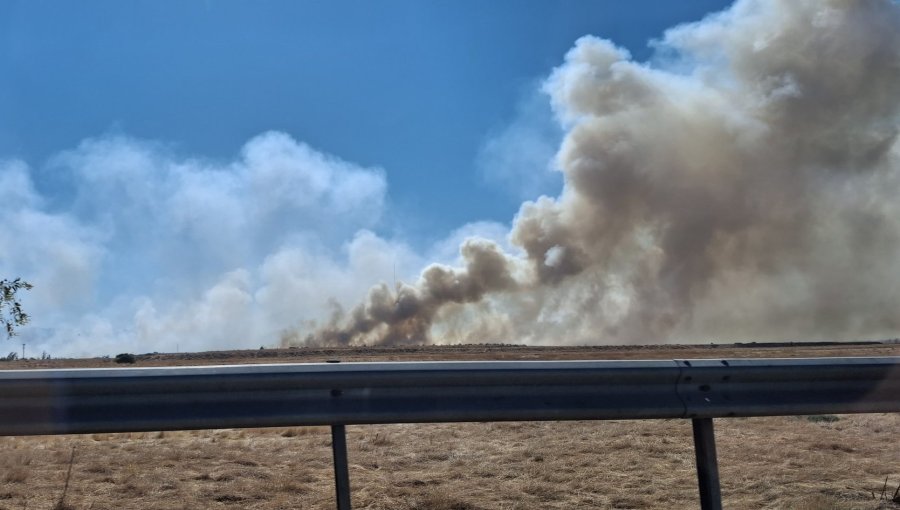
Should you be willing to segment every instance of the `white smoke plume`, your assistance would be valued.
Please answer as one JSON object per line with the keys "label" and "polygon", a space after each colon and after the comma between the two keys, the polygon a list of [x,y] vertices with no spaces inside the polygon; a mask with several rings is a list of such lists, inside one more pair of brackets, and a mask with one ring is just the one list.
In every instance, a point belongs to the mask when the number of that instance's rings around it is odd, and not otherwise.
{"label": "white smoke plume", "polygon": [[[36,286],[20,298],[33,321],[19,331],[30,355],[91,355],[130,352],[224,349],[274,344],[283,328],[327,317],[330,309],[323,295],[343,304],[357,298],[373,280],[390,278],[392,264],[420,267],[419,256],[401,242],[387,242],[371,232],[385,211],[386,182],[381,169],[360,167],[321,153],[280,133],[270,131],[248,141],[234,160],[216,161],[180,156],[167,146],[122,136],[108,136],[84,141],[75,149],[61,153],[44,167],[32,168],[20,161],[0,161],[0,273],[21,276]],[[40,185],[43,174],[53,174],[49,184]]]}
{"label": "white smoke plume", "polygon": [[346,311],[338,308],[329,323],[307,334],[292,332],[284,340],[319,344],[500,341],[544,343],[700,341],[719,340],[856,339],[896,335],[900,329],[900,93],[900,6],[889,0],[741,0],[726,11],[668,31],[658,43],[652,63],[638,63],[612,42],[594,37],[581,38],[544,85],[566,134],[556,160],[564,176],[564,188],[557,198],[542,197],[522,205],[509,234],[511,250],[477,237],[463,242],[459,266],[431,265],[411,284],[375,285],[362,303]]}

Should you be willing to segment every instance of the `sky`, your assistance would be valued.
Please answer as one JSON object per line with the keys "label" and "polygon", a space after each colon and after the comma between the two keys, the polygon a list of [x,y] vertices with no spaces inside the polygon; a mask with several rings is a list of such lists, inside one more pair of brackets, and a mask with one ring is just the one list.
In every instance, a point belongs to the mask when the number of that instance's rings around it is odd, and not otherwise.
{"label": "sky", "polygon": [[[548,102],[538,96],[539,85],[580,35],[600,34],[630,49],[638,60],[650,58],[649,42],[670,26],[695,19],[724,5],[721,1],[556,2],[515,0],[490,2],[343,1],[331,2],[293,1],[92,2],[88,4],[24,1],[2,2],[0,13],[0,156],[20,158],[37,167],[86,138],[117,134],[169,144],[178,154],[218,159],[231,159],[252,136],[271,130],[281,131],[319,150],[363,166],[381,167],[389,174],[391,209],[402,221],[387,226],[416,239],[433,240],[464,223],[482,220],[508,221],[522,198],[484,169],[483,149],[520,116],[537,117],[553,127]],[[525,191],[556,191],[552,177]],[[52,190],[56,176],[45,175],[35,184]]]}
{"label": "sky", "polygon": [[[779,227],[741,232],[737,220],[709,227],[684,212],[719,208],[720,198],[737,189],[760,193],[755,204],[767,204],[772,182],[785,182],[820,202],[828,200],[821,177],[806,180],[770,172],[798,168],[893,167],[892,75],[876,79],[879,59],[892,59],[896,3],[872,0],[852,6],[783,1],[9,1],[0,3],[0,278],[23,277],[35,286],[21,296],[33,320],[8,344],[28,343],[30,355],[66,356],[280,346],[323,332],[347,339],[343,326],[363,317],[363,338],[400,316],[401,329],[411,327],[403,308],[409,295],[429,305],[420,337],[519,342],[516,314],[538,317],[535,329],[559,336],[590,326],[616,340],[626,323],[671,324],[650,333],[668,339],[671,330],[686,335],[773,316],[770,312],[730,317],[731,323],[704,318],[713,313],[701,302],[686,315],[715,328],[675,325],[674,319],[652,319],[636,314],[656,302],[658,315],[676,314],[673,303],[694,296],[714,301],[750,270],[762,272],[760,282],[798,282],[788,293],[774,284],[756,289],[765,303],[767,294],[804,296],[795,317],[835,313],[809,295],[822,282],[804,272],[831,273],[846,260],[811,261],[797,256],[823,250],[817,240],[798,246],[775,234],[790,227],[803,234],[816,229],[796,207],[778,218],[747,208],[747,224]],[[670,209],[649,208],[610,251],[592,237],[604,221],[584,228],[578,214],[593,216],[617,200],[592,191],[583,162],[615,160],[626,145],[675,164],[669,175],[686,185],[641,188]],[[726,255],[710,255],[709,266],[676,265],[650,253],[676,253],[669,230],[698,238],[693,253],[713,253],[717,239],[731,247],[760,240],[761,231],[783,246],[762,251],[752,260],[724,269]],[[772,145],[761,133],[791,132],[788,126],[837,125],[816,139],[830,141],[830,153],[799,139],[797,148],[810,144],[802,158]],[[847,317],[834,331],[864,335],[894,330],[889,314]],[[447,306],[430,300],[437,280],[460,283],[481,274],[492,286],[470,285]],[[653,286],[665,289],[665,297],[640,293],[634,267],[618,264],[626,245],[645,251],[625,258],[653,272]],[[841,116],[805,125],[812,110],[800,98],[825,98]],[[602,307],[603,329],[593,323],[571,326],[575,310]],[[702,173],[740,161],[759,179]],[[798,321],[759,339],[822,332]],[[679,148],[643,129],[667,127],[673,138],[688,137]],[[857,211],[863,200],[846,203],[842,214],[890,214],[887,208]],[[638,176],[655,163],[634,156],[625,165]],[[840,77],[841,66],[815,65],[839,57],[859,60]],[[870,90],[872,109],[839,87]],[[386,295],[391,319],[368,317]],[[698,180],[720,182],[720,197],[705,195]],[[781,267],[762,252],[783,253],[795,265]],[[867,194],[872,179],[841,185]],[[504,316],[504,330],[491,329],[485,317]],[[647,117],[624,117],[658,101]],[[589,176],[619,175],[601,164]],[[496,263],[494,272],[477,273],[479,262]],[[893,275],[892,262],[868,265]],[[597,127],[613,118],[623,131]],[[722,152],[688,159],[724,143]],[[778,45],[797,34],[788,53]],[[595,141],[592,150],[582,148],[584,138]],[[605,97],[602,107],[586,98]]]}

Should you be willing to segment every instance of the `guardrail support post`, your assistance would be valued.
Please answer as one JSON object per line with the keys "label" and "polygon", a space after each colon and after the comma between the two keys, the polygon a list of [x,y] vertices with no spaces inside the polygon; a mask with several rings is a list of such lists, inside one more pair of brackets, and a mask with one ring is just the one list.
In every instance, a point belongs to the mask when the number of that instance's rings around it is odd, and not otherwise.
{"label": "guardrail support post", "polygon": [[722,506],[715,440],[712,418],[692,418],[693,433],[700,497],[702,510],[721,510]]}
{"label": "guardrail support post", "polygon": [[336,424],[331,426],[334,469],[337,504],[337,510],[351,510],[351,505],[349,475],[348,460],[346,441],[346,432],[344,424]]}

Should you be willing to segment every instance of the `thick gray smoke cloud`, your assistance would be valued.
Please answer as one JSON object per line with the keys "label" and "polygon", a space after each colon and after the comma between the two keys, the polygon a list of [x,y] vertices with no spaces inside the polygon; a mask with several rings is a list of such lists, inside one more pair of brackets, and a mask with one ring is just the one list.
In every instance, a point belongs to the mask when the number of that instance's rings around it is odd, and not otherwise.
{"label": "thick gray smoke cloud", "polygon": [[313,344],[496,341],[543,343],[811,339],[845,339],[896,335],[900,329],[900,87],[900,6],[888,0],[747,0],[702,21],[672,29],[657,44],[657,56],[651,64],[638,63],[610,42],[590,36],[580,39],[544,85],[556,113],[568,132],[556,158],[566,180],[561,196],[524,203],[510,232],[510,243],[519,251],[505,252],[493,243],[472,238],[461,246],[462,267],[429,266],[412,285],[374,286],[363,303],[348,312],[337,310],[331,323],[308,334],[285,337]]}

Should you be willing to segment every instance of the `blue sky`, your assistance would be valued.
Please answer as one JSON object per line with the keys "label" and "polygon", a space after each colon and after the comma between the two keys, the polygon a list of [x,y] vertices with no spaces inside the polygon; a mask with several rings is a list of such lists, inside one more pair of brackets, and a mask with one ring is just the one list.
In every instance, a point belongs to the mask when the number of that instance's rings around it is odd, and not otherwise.
{"label": "blue sky", "polygon": [[[605,37],[630,50],[638,61],[651,57],[649,41],[660,37],[665,29],[724,7],[724,1],[673,2],[664,0],[559,2],[512,0],[443,2],[393,1],[386,2],[200,1],[190,2],[120,1],[72,2],[14,1],[0,4],[0,155],[20,158],[39,168],[57,152],[72,148],[84,139],[114,132],[169,144],[179,153],[221,159],[232,158],[244,142],[263,131],[280,130],[322,151],[365,166],[377,166],[387,171],[392,212],[403,220],[382,226],[403,231],[411,238],[432,240],[463,223],[479,220],[509,221],[523,197],[504,189],[511,184],[486,177],[478,156],[487,143],[520,117],[552,124],[546,99],[532,99],[541,83],[579,36],[590,34]],[[49,172],[37,181],[39,188],[54,188],[56,176]],[[556,192],[552,178],[543,191]]]}
{"label": "blue sky", "polygon": [[[559,193],[563,182],[551,163],[565,132],[541,87],[580,37],[590,34],[611,40],[639,64],[653,59],[653,44],[669,29],[728,7],[724,1],[495,1],[167,2],[80,2],[11,1],[0,4],[0,204],[8,221],[1,234],[0,277],[24,276],[36,285],[24,298],[34,322],[21,333],[36,348],[59,354],[108,354],[123,350],[143,351],[273,345],[284,328],[300,328],[328,315],[332,303],[353,304],[377,281],[413,280],[429,262],[455,263],[461,241],[471,234],[493,240],[514,254],[506,235],[522,201]],[[228,318],[247,316],[238,327]]]}

